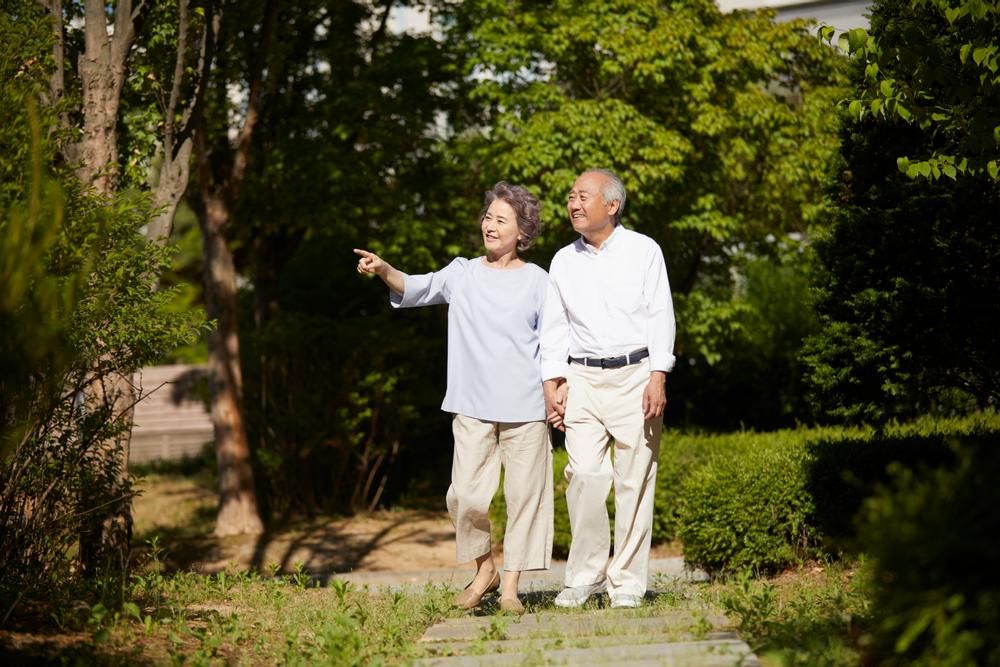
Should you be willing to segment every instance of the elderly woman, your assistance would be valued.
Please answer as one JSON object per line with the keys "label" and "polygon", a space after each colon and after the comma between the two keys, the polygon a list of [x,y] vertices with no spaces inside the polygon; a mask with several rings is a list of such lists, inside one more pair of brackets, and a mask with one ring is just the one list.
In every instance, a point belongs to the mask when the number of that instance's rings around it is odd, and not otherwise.
{"label": "elderly woman", "polygon": [[[531,245],[540,230],[538,201],[522,187],[500,182],[486,194],[479,222],[486,254],[473,259],[457,258],[438,272],[420,275],[405,275],[374,254],[357,248],[359,273],[377,275],[390,287],[390,303],[397,308],[448,303],[448,351],[447,390],[441,409],[453,414],[454,448],[451,485],[447,494],[447,506],[456,531],[458,562],[476,561],[476,575],[467,588],[456,596],[455,605],[469,609],[478,606],[485,595],[501,587],[500,609],[519,614],[525,611],[517,596],[520,572],[550,567],[553,524],[552,458],[540,374],[539,341],[540,319],[547,282],[546,271],[518,256]],[[507,511],[502,580],[492,557],[488,508],[499,483],[501,466],[505,469],[504,488]]]}

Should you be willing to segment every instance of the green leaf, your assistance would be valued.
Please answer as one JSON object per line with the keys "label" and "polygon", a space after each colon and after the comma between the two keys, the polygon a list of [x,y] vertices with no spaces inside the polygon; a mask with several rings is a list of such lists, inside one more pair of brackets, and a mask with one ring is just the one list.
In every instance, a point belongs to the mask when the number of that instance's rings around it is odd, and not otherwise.
{"label": "green leaf", "polygon": [[972,43],[965,43],[960,49],[959,55],[961,63],[965,64],[968,58],[969,53],[972,47]]}
{"label": "green leaf", "polygon": [[865,76],[867,80],[875,81],[879,70],[877,63],[872,62],[867,65],[865,69]]}
{"label": "green leaf", "polygon": [[991,178],[995,180],[1000,180],[1000,169],[996,160],[992,160],[987,163],[987,171]]}
{"label": "green leaf", "polygon": [[915,165],[918,174],[925,177],[929,177],[931,173],[931,168],[929,162],[923,161],[925,162],[920,162]]}
{"label": "green leaf", "polygon": [[947,176],[953,180],[956,180],[957,176],[957,171],[954,165],[948,164],[942,165],[941,171]]}
{"label": "green leaf", "polygon": [[977,47],[973,52],[973,60],[977,65],[981,65],[983,61],[987,56],[990,50],[986,47]]}
{"label": "green leaf", "polygon": [[860,119],[861,117],[863,107],[861,101],[857,100],[852,100],[849,105],[848,112],[852,118],[856,118]]}
{"label": "green leaf", "polygon": [[885,97],[892,97],[894,90],[894,79],[884,79],[880,82],[879,87],[880,93]]}
{"label": "green leaf", "polygon": [[850,48],[850,52],[853,53],[863,48],[867,42],[868,38],[867,32],[862,28],[854,28],[848,32],[848,40]]}
{"label": "green leaf", "polygon": [[896,113],[904,120],[909,121],[912,117],[912,113],[904,106],[897,101],[895,108]]}
{"label": "green leaf", "polygon": [[910,165],[909,160],[907,157],[904,156],[897,158],[897,166],[902,173],[907,173]]}
{"label": "green leaf", "polygon": [[871,101],[870,105],[871,111],[873,115],[878,115],[881,110],[883,105],[883,101],[879,98],[876,98]]}

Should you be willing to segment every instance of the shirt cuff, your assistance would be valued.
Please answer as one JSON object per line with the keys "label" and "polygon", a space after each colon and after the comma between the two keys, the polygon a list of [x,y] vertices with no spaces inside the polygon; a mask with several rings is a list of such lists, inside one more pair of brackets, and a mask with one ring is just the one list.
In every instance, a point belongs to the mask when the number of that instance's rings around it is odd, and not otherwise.
{"label": "shirt cuff", "polygon": [[[389,288],[389,303],[392,308],[400,308],[409,306],[409,304],[404,304],[404,294],[400,294]],[[407,283],[410,282],[410,275],[403,273],[404,293],[408,292],[412,293],[412,289],[407,289]]]}
{"label": "shirt cuff", "polygon": [[568,376],[568,363],[565,361],[551,361],[549,362],[543,362],[541,368],[543,381],[559,378],[564,378]]}
{"label": "shirt cuff", "polygon": [[650,354],[650,371],[661,371],[668,373],[674,368],[676,361],[675,355],[671,354],[658,354],[656,355]]}

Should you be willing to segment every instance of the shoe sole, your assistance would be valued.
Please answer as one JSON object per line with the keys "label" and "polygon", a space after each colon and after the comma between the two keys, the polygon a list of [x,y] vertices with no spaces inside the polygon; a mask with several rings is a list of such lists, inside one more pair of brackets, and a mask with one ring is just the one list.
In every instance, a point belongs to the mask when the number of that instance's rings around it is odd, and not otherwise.
{"label": "shoe sole", "polygon": [[557,599],[554,600],[554,605],[561,608],[575,608],[582,607],[592,596],[601,594],[606,590],[602,588],[591,593],[579,601],[561,601]]}

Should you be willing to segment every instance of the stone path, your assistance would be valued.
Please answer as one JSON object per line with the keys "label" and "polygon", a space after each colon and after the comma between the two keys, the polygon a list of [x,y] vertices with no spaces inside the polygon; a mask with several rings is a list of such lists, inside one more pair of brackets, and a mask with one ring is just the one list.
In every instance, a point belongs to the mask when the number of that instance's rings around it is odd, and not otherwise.
{"label": "stone path", "polygon": [[[488,598],[473,615],[448,619],[429,628],[420,640],[429,655],[415,664],[426,666],[459,667],[521,665],[601,665],[703,667],[753,667],[761,664],[746,643],[738,638],[730,621],[685,592],[686,585],[707,579],[703,573],[686,570],[680,557],[653,560],[650,564],[650,589],[643,607],[635,610],[609,609],[606,595],[595,596],[582,610],[556,610],[551,601],[562,587],[564,564],[556,564],[547,572],[524,572],[521,581],[522,600],[530,612],[521,617],[496,615],[496,598]],[[470,577],[469,568],[428,572],[369,572],[338,576],[360,586],[403,588],[431,583],[465,587]]]}

